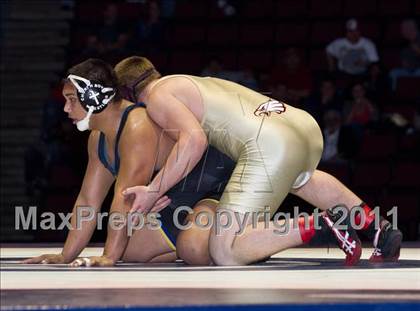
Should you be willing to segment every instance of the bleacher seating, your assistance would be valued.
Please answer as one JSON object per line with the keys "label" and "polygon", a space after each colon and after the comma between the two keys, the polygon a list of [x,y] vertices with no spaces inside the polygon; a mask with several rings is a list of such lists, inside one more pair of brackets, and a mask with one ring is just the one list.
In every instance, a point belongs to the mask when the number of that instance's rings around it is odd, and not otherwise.
{"label": "bleacher seating", "polygon": [[205,16],[208,10],[208,3],[207,1],[185,0],[184,0],[177,1],[175,16],[179,18],[190,18],[192,17],[197,18],[201,18]]}
{"label": "bleacher seating", "polygon": [[273,13],[273,9],[274,3],[277,1],[269,0],[249,0],[244,2],[243,6],[240,12],[240,15],[245,18],[264,18],[271,17]]}
{"label": "bleacher seating", "polygon": [[307,2],[306,0],[284,0],[280,1],[276,1],[276,4],[274,10],[275,10],[276,18],[282,18],[301,17],[306,15],[308,11]]}
{"label": "bleacher seating", "polygon": [[411,191],[415,189],[420,190],[420,183],[418,177],[420,174],[420,163],[416,162],[409,162],[403,161],[405,162],[400,162],[396,164],[393,168],[392,173],[391,185],[394,187],[411,189]]}
{"label": "bleacher seating", "polygon": [[237,23],[233,22],[224,23],[216,24],[212,24],[208,26],[207,40],[207,44],[211,46],[228,46],[237,39],[238,33],[238,28]]}
{"label": "bleacher seating", "polygon": [[346,16],[359,17],[363,17],[368,15],[372,15],[375,11],[376,9],[376,5],[375,1],[357,0],[344,0],[343,7],[343,12],[344,12]]}
{"label": "bleacher seating", "polygon": [[420,98],[420,88],[419,90],[420,82],[420,77],[400,77],[397,81],[397,85],[396,96],[399,98],[406,100],[415,100]]}
{"label": "bleacher seating", "polygon": [[363,190],[370,189],[376,192],[380,192],[384,186],[385,186],[389,183],[391,174],[389,164],[387,161],[377,161],[361,162],[361,161],[357,163],[353,173],[352,184],[354,188]]}
{"label": "bleacher seating", "polygon": [[308,25],[299,23],[283,23],[276,26],[276,44],[283,46],[306,46],[308,43]]}
{"label": "bleacher seating", "polygon": [[313,0],[311,1],[310,2],[310,8],[309,12],[312,17],[322,17],[337,16],[341,14],[342,12],[342,2],[339,0],[335,1],[323,0]]}
{"label": "bleacher seating", "polygon": [[166,34],[166,44],[172,47],[193,46],[201,45],[205,40],[205,30],[203,26],[195,24],[193,26],[189,24],[184,24],[182,25],[177,25],[173,27],[169,28]]}
{"label": "bleacher seating", "polygon": [[388,45],[399,45],[404,42],[403,41],[401,37],[400,30],[400,22],[398,21],[394,21],[387,23],[384,28],[384,37],[383,44]]}
{"label": "bleacher seating", "polygon": [[380,53],[380,57],[387,70],[391,70],[393,68],[401,66],[400,55],[400,48],[394,47],[387,47],[389,48],[384,48]]}
{"label": "bleacher seating", "polygon": [[358,158],[361,160],[373,159],[382,160],[388,160],[396,153],[397,141],[395,135],[391,134],[374,134],[365,133],[365,135],[363,136]]}
{"label": "bleacher seating", "polygon": [[272,52],[270,49],[266,49],[260,48],[261,49],[256,49],[240,50],[238,57],[238,67],[243,68],[249,68],[262,71],[272,66]]}
{"label": "bleacher seating", "polygon": [[412,1],[410,0],[398,0],[398,5],[395,5],[395,0],[381,0],[379,1],[378,2],[378,11],[380,15],[388,16],[389,15],[402,15],[406,14],[406,15],[410,14],[410,9]]}
{"label": "bleacher seating", "polygon": [[274,39],[273,34],[273,28],[274,28],[271,24],[261,23],[244,23],[240,25],[239,38],[238,42],[242,45],[247,46],[266,46],[271,47],[272,43]]}
{"label": "bleacher seating", "polygon": [[326,44],[338,38],[343,36],[344,30],[344,26],[342,21],[327,22],[321,21],[317,21],[319,22],[314,22],[311,28],[312,29],[311,38],[311,44],[318,46],[322,46],[325,48]]}
{"label": "bleacher seating", "polygon": [[[418,194],[400,193],[402,194],[387,194],[382,197],[379,201],[381,215],[386,216],[389,211],[390,213],[392,208],[396,207],[396,216],[398,228],[401,229],[405,237],[416,237],[418,229],[418,222],[420,218],[419,207],[419,198]],[[392,215],[388,215],[388,219],[392,219]]]}

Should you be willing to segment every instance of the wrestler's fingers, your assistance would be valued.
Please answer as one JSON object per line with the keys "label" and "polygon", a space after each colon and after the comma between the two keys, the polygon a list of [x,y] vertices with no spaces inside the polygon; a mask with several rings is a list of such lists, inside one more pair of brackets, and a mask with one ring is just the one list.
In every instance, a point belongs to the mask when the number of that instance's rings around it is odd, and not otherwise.
{"label": "wrestler's fingers", "polygon": [[141,211],[140,198],[138,197],[136,197],[133,202],[132,205],[131,210],[130,208],[130,213],[139,212]]}
{"label": "wrestler's fingers", "polygon": [[163,196],[156,201],[155,206],[161,204],[163,202],[167,201],[169,199],[167,195],[165,195]]}
{"label": "wrestler's fingers", "polygon": [[96,261],[93,259],[87,257],[82,259],[84,259],[84,264],[86,267],[90,267],[94,265],[95,265]]}
{"label": "wrestler's fingers", "polygon": [[138,187],[134,186],[136,187],[131,187],[127,188],[124,190],[122,192],[123,195],[126,196],[133,194],[136,195],[136,188]]}
{"label": "wrestler's fingers", "polygon": [[47,258],[46,258],[42,260],[41,263],[42,264],[47,264],[51,263],[49,259]]}
{"label": "wrestler's fingers", "polygon": [[161,203],[160,208],[161,209],[165,208],[171,203],[171,199],[169,197],[168,199]]}
{"label": "wrestler's fingers", "polygon": [[44,260],[45,256],[46,255],[42,255],[37,257],[27,259],[20,262],[23,264],[36,264],[40,263]]}
{"label": "wrestler's fingers", "polygon": [[132,213],[139,213],[143,212],[141,210],[141,205],[137,204],[134,204],[134,202],[129,212]]}
{"label": "wrestler's fingers", "polygon": [[131,223],[133,226],[137,226],[140,222],[140,220],[141,214],[137,212],[134,212],[131,216]]}
{"label": "wrestler's fingers", "polygon": [[171,199],[168,198],[167,200],[163,201],[158,204],[155,204],[153,208],[152,208],[150,212],[155,213],[153,212],[158,212],[163,209],[167,207],[171,202]]}
{"label": "wrestler's fingers", "polygon": [[95,260],[88,257],[82,257],[84,258],[79,258],[72,262],[71,266],[75,267],[79,267],[84,266],[89,267],[95,264],[96,262]]}
{"label": "wrestler's fingers", "polygon": [[71,263],[70,264],[71,267],[79,267],[84,265],[84,258],[79,258],[75,260]]}

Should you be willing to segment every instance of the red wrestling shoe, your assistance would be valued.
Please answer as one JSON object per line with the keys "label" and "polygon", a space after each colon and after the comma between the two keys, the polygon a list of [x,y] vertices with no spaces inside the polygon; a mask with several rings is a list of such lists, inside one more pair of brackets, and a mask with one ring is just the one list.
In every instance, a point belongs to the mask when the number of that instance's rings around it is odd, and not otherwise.
{"label": "red wrestling shoe", "polygon": [[324,225],[329,228],[335,238],[336,243],[340,249],[342,249],[346,255],[345,264],[347,266],[352,266],[356,265],[359,261],[362,253],[362,249],[361,242],[356,232],[351,225],[349,213],[346,213],[344,218],[344,208],[347,208],[343,205],[338,205],[334,207],[327,210],[325,214],[322,214],[321,220]]}

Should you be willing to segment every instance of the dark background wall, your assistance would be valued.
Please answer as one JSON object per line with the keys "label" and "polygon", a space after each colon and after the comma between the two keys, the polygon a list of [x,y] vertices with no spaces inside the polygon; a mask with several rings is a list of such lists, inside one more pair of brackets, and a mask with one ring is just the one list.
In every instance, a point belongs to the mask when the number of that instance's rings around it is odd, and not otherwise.
{"label": "dark background wall", "polygon": [[[419,22],[420,2],[415,0],[333,0],[288,0],[212,1],[175,0],[147,1],[16,1],[1,2],[1,213],[1,241],[63,241],[67,232],[31,230],[26,232],[14,230],[14,206],[39,206],[39,212],[70,212],[77,195],[86,165],[86,134],[78,132],[62,112],[63,104],[60,81],[68,67],[89,57],[100,57],[114,64],[125,56],[142,55],[149,57],[162,74],[180,73],[211,75],[231,79],[311,112],[326,132],[340,130],[334,155],[321,163],[321,168],[335,175],[373,207],[379,204],[383,215],[394,206],[398,206],[398,220],[407,240],[419,239],[420,206],[419,119],[420,81],[418,77],[401,77],[392,85],[389,74],[393,69],[401,67],[401,51],[410,45],[400,33],[400,23],[409,17]],[[350,75],[328,69],[325,48],[332,40],[345,35],[345,23],[350,18],[356,18],[362,35],[375,42],[380,61],[369,66],[364,74]],[[360,120],[349,116],[356,104],[355,86],[363,90],[363,99],[374,109]],[[293,197],[289,197],[282,205],[282,211],[290,211],[295,204],[310,212],[311,207]],[[329,91],[333,93],[333,103],[322,105]],[[102,241],[105,233],[98,232],[93,240]],[[109,209],[109,198],[104,207]],[[115,23],[104,22],[114,19]]]}

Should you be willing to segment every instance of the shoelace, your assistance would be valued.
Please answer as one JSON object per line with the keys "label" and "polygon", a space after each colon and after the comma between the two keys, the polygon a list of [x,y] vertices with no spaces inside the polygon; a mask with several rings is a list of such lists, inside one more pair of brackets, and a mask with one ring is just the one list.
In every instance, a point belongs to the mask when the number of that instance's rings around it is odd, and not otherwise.
{"label": "shoelace", "polygon": [[382,254],[381,249],[377,248],[375,248],[372,254],[372,256],[382,256]]}
{"label": "shoelace", "polygon": [[357,248],[356,247],[356,241],[352,239],[351,238],[349,232],[347,231],[342,232],[338,230],[334,227],[334,223],[328,217],[324,217],[325,220],[332,230],[335,236],[339,239],[341,243],[341,247],[345,253],[348,253],[352,255],[354,254],[353,249]]}
{"label": "shoelace", "polygon": [[375,236],[373,242],[374,250],[372,254],[372,256],[382,256],[382,252],[380,247],[378,247],[378,245],[383,228],[380,228],[375,234]]}

